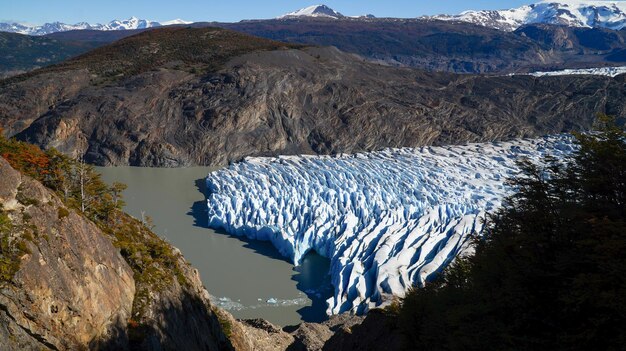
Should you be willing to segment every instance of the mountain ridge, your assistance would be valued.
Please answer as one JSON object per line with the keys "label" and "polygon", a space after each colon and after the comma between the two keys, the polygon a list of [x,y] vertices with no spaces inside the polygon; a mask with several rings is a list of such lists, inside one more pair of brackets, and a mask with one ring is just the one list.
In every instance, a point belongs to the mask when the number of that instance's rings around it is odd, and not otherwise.
{"label": "mountain ridge", "polygon": [[511,9],[497,10],[468,10],[456,15],[449,15],[445,14],[425,17],[433,19],[466,22],[507,31],[513,31],[525,25],[538,23],[590,28],[604,28],[620,30],[626,26],[626,2],[622,1],[567,0],[556,1],[550,0],[545,0],[540,2]]}
{"label": "mountain ridge", "polygon": [[[525,25],[532,24],[553,24],[573,27],[596,28],[604,28],[620,30],[626,26],[626,1],[576,0],[544,0],[539,2],[510,9],[494,10],[467,10],[457,14],[444,14],[415,17],[419,19],[429,19],[466,22],[506,31],[513,31]],[[92,24],[85,22],[70,24],[59,22],[46,23],[42,25],[30,25],[13,22],[0,23],[0,31],[31,35],[43,35],[74,30],[99,30],[103,31],[143,29],[174,25],[184,25],[194,23],[180,19],[159,22],[132,17],[125,20],[113,20],[105,24]],[[299,19],[341,19],[370,20],[377,17],[370,14],[358,16],[346,16],[324,4],[318,4],[299,9],[274,18],[278,20]],[[385,18],[389,20],[403,20],[400,18]]]}
{"label": "mountain ridge", "polygon": [[[224,165],[248,156],[267,156],[281,154],[327,154],[377,150],[388,147],[411,147],[499,140],[589,129],[595,112],[602,111],[622,118],[626,115],[624,75],[613,78],[600,76],[515,77],[459,75],[380,65],[331,47],[292,46],[217,28],[168,27],[140,33],[62,64],[38,70],[0,82],[0,125],[7,134],[46,148],[53,147],[69,155],[82,156],[88,162],[100,165],[124,165],[173,167],[195,165]],[[212,49],[231,44],[220,54]],[[182,37],[188,45],[180,47]],[[361,132],[355,137],[353,128]],[[206,55],[196,50],[208,50]]]}
{"label": "mountain ridge", "polygon": [[17,23],[0,23],[0,31],[21,34],[36,36],[40,36],[60,32],[76,30],[99,30],[103,31],[120,30],[127,30],[152,28],[171,25],[190,24],[190,22],[179,19],[161,22],[142,19],[133,16],[125,20],[113,20],[105,24],[92,24],[85,22],[81,22],[73,24],[68,24],[60,22],[56,22],[46,23],[42,25],[29,25]]}

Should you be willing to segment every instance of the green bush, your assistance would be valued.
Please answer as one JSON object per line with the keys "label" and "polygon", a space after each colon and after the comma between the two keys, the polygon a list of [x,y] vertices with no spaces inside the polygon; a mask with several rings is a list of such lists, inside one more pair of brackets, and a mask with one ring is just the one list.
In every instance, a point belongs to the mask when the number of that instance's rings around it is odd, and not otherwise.
{"label": "green bush", "polygon": [[59,207],[58,210],[58,216],[57,216],[59,220],[60,220],[69,216],[69,210],[63,207]]}

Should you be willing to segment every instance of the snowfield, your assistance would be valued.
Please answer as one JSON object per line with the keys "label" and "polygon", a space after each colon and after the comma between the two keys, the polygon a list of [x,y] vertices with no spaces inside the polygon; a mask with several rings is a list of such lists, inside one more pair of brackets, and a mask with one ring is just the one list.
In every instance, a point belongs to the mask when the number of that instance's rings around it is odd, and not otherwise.
{"label": "snowfield", "polygon": [[386,301],[389,296],[402,296],[409,287],[415,284],[421,285],[462,252],[471,249],[469,243],[470,234],[482,232],[484,214],[499,208],[502,200],[511,190],[504,181],[519,171],[514,161],[522,157],[538,161],[547,153],[558,157],[571,152],[575,146],[569,136],[557,136],[538,139],[456,146],[391,149],[378,152],[333,156],[286,156],[271,158],[250,158],[208,175],[206,180],[209,227],[225,229],[228,233],[253,239],[271,241],[280,253],[297,265],[311,249],[331,260],[331,279],[335,295],[328,300],[328,314],[334,314],[349,311],[361,313]]}
{"label": "snowfield", "polygon": [[605,28],[619,30],[626,26],[626,1],[572,0],[544,0],[533,4],[505,10],[473,10],[465,11],[457,15],[439,15],[427,17],[433,19],[468,22],[484,26],[507,31],[512,31],[524,25],[538,23],[543,23],[575,27],[596,28]]}
{"label": "snowfield", "polygon": [[604,76],[615,77],[622,74],[626,74],[626,66],[620,66],[618,67],[601,67],[597,68],[577,69],[567,69],[556,71],[539,72],[535,72],[528,74],[537,77],[548,76],[576,75],[600,75]]}

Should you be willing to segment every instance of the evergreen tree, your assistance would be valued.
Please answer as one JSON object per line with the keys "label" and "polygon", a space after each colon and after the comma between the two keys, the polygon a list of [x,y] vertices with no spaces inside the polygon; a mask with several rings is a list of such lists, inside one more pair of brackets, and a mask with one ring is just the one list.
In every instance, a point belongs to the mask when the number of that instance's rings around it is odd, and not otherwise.
{"label": "evergreen tree", "polygon": [[421,289],[415,289],[404,299],[400,315],[400,321],[414,349],[436,350],[622,350],[626,345],[626,134],[609,117],[602,115],[599,120],[604,126],[600,133],[575,135],[581,148],[568,159],[562,160],[547,158],[541,167],[528,161],[520,161],[522,175],[510,182],[518,191],[505,202],[501,210],[489,217],[484,236],[475,240],[476,252],[472,257],[457,260],[438,280]]}

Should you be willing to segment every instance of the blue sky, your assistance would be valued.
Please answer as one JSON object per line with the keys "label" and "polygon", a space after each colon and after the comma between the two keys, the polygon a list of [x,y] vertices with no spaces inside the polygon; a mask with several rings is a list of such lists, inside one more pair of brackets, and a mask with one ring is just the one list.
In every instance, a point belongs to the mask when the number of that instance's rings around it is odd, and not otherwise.
{"label": "blue sky", "polygon": [[348,0],[325,1],[315,0],[304,1],[296,0],[275,0],[269,1],[247,0],[241,1],[185,0],[51,0],[0,0],[0,22],[9,20],[37,24],[55,21],[70,23],[85,21],[92,23],[107,22],[113,19],[124,19],[132,16],[159,21],[180,18],[191,21],[237,21],[242,19],[271,18],[313,4],[323,3],[346,15],[357,15],[370,13],[380,17],[415,17],[426,14],[455,13],[469,9],[495,9],[515,7],[528,3],[530,1],[508,0],[475,0],[471,1],[455,0],[426,1],[422,0],[390,0],[386,1],[374,0],[364,1]]}

